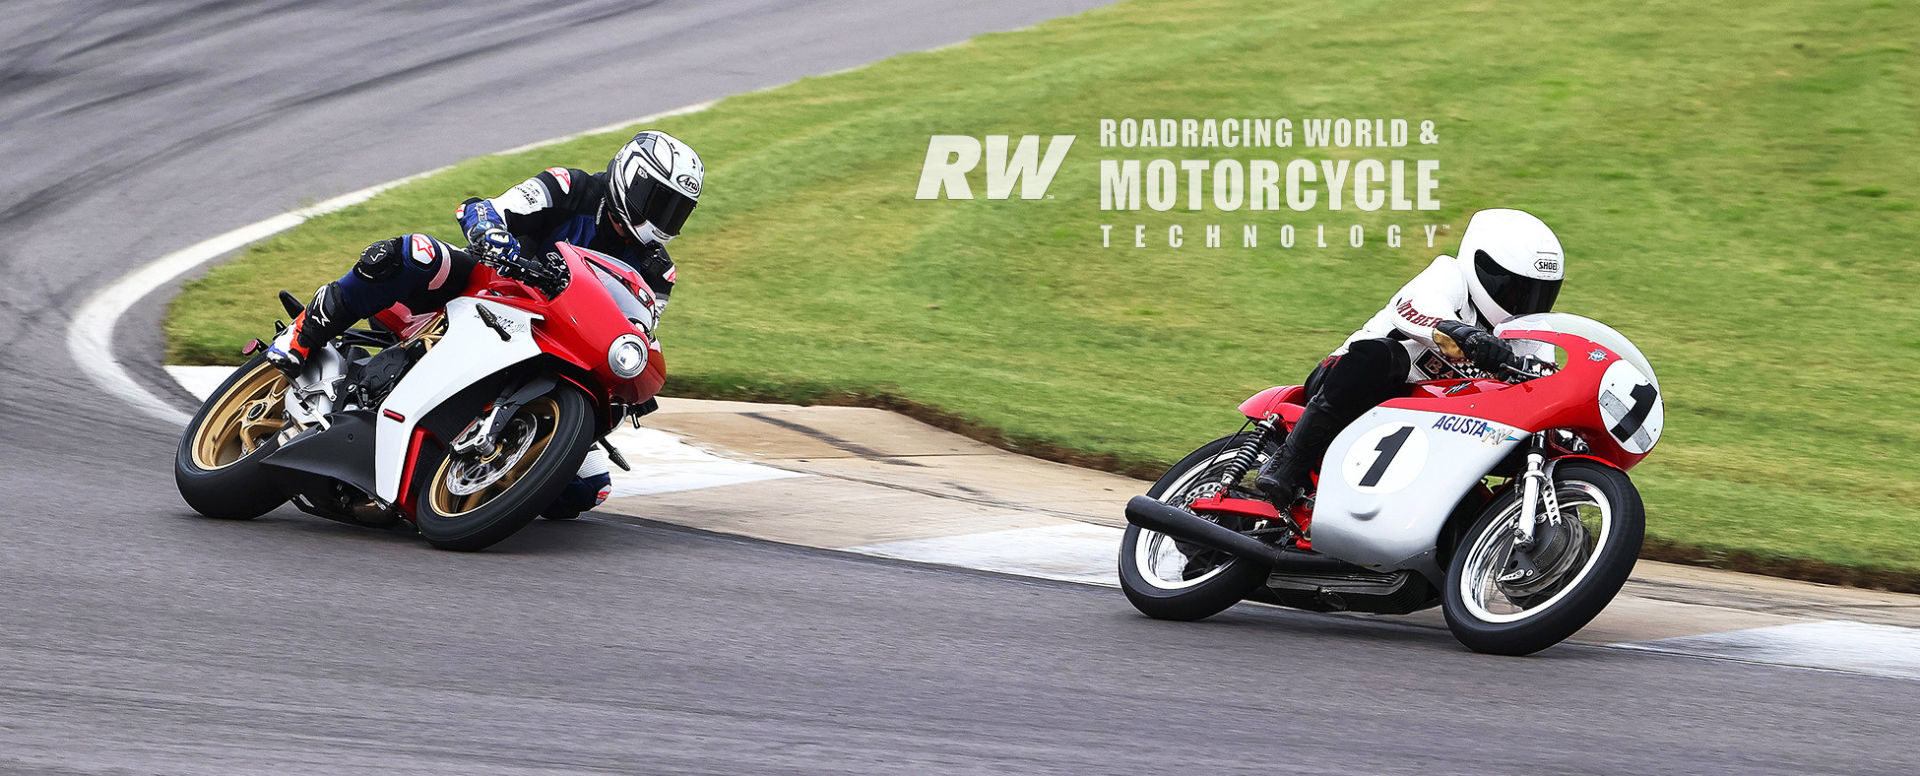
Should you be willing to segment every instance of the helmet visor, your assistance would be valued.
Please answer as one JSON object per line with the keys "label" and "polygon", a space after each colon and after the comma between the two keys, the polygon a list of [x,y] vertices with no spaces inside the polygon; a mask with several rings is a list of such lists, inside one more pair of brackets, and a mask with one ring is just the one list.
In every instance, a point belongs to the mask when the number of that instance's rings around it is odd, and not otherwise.
{"label": "helmet visor", "polygon": [[1475,271],[1480,283],[1494,302],[1510,315],[1517,316],[1551,311],[1563,281],[1535,279],[1514,273],[1502,267],[1484,250],[1476,251],[1474,259]]}
{"label": "helmet visor", "polygon": [[637,229],[641,223],[650,223],[657,229],[670,236],[677,235],[698,202],[671,187],[648,177],[643,177],[634,181],[627,189],[622,215],[630,229]]}

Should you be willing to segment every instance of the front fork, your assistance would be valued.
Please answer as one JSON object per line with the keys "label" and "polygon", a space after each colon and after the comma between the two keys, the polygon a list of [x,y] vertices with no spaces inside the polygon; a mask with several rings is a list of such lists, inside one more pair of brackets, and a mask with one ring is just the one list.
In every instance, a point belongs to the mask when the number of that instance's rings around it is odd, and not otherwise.
{"label": "front fork", "polygon": [[1516,527],[1516,547],[1522,550],[1532,549],[1536,524],[1541,517],[1556,525],[1561,519],[1556,490],[1547,472],[1545,452],[1548,444],[1546,432],[1538,432],[1531,436],[1525,472],[1521,475],[1523,491],[1521,519]]}

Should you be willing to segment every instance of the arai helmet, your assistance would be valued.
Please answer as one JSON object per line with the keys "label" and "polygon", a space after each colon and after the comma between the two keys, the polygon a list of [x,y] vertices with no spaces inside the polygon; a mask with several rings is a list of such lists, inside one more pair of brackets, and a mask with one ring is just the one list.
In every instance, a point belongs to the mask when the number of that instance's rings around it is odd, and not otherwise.
{"label": "arai helmet", "polygon": [[677,235],[697,203],[704,176],[704,167],[699,157],[688,145],[663,132],[646,129],[638,133],[614,155],[608,166],[609,206],[611,216],[638,242],[663,245]]}

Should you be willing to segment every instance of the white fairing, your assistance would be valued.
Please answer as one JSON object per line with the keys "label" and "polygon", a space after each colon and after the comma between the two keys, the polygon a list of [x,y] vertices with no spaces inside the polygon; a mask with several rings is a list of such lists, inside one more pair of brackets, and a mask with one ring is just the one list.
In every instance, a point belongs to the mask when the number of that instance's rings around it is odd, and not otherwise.
{"label": "white fairing", "polygon": [[1438,535],[1456,503],[1510,450],[1526,438],[1530,431],[1459,415],[1377,406],[1347,427],[1334,440],[1323,463],[1311,531],[1313,550],[1338,559],[1377,570],[1412,569],[1437,580],[1442,573],[1434,557]]}
{"label": "white fairing", "polygon": [[[376,496],[389,503],[397,502],[410,442],[415,426],[428,412],[463,389],[507,366],[536,357],[542,352],[531,334],[531,323],[540,316],[504,304],[463,297],[449,302],[444,309],[449,324],[445,336],[409,371],[383,402],[376,429]],[[512,336],[506,340],[483,322],[477,310],[484,305]],[[394,420],[395,413],[404,420]]]}

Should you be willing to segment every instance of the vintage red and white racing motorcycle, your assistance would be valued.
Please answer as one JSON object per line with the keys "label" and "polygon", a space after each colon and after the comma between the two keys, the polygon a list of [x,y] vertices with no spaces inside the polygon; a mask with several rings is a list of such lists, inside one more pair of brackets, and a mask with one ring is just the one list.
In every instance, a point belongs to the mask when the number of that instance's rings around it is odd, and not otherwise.
{"label": "vintage red and white racing motorcycle", "polygon": [[[1403,614],[1439,604],[1455,637],[1472,650],[1516,656],[1560,643],[1591,621],[1617,594],[1637,560],[1646,523],[1642,501],[1626,472],[1646,457],[1661,436],[1664,403],[1651,364],[1623,335],[1599,322],[1561,312],[1513,318],[1493,332],[1545,357],[1529,358],[1529,368],[1496,378],[1419,382],[1409,396],[1388,401],[1363,415],[1336,436],[1315,475],[1315,497],[1282,515],[1252,488],[1250,473],[1274,453],[1301,411],[1302,386],[1282,386],[1263,391],[1241,404],[1246,426],[1191,453],[1125,509],[1128,522],[1120,553],[1120,578],[1127,597],[1142,613],[1161,619],[1194,620],[1211,616],[1246,598],[1311,610]],[[1459,347],[1441,334],[1436,344],[1457,359]]]}
{"label": "vintage red and white racing motorcycle", "polygon": [[[399,304],[375,315],[369,329],[351,331],[313,351],[301,376],[290,381],[257,353],[212,393],[189,424],[176,453],[176,481],[188,504],[206,516],[251,520],[289,501],[315,515],[357,524],[390,525],[404,518],[435,546],[457,550],[480,550],[510,536],[552,505],[596,441],[605,446],[614,463],[626,466],[604,436],[623,420],[635,421],[652,409],[665,375],[664,360],[652,332],[659,315],[655,296],[636,271],[605,255],[563,243],[544,261],[515,257],[476,267],[467,288],[441,310],[416,314]],[[291,316],[300,312],[299,301],[282,291],[281,298]],[[265,350],[257,339],[245,353]]]}

